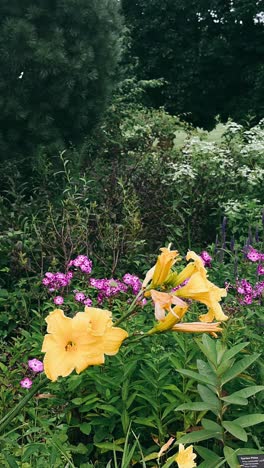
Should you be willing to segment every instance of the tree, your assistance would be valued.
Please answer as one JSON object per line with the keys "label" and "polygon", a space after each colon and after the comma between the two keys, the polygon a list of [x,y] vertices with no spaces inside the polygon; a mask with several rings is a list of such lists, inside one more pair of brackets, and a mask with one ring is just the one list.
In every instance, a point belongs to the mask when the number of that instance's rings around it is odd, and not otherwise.
{"label": "tree", "polygon": [[215,116],[219,113],[224,119],[231,116],[238,120],[244,119],[247,113],[259,119],[263,116],[264,104],[263,88],[264,82],[263,58],[264,52],[264,19],[261,15],[261,1],[251,0],[165,0],[161,2],[157,0],[123,0],[122,5],[127,24],[131,31],[132,43],[131,54],[138,57],[138,78],[151,79],[164,78],[167,83],[161,91],[157,90],[152,96],[153,105],[164,105],[169,112],[187,115],[194,124],[205,126],[213,125]]}
{"label": "tree", "polygon": [[1,70],[0,83],[0,157],[4,159],[19,155],[32,155],[42,146],[62,145],[78,144],[94,125],[100,115],[117,76],[117,65],[120,53],[120,34],[122,26],[118,0],[33,0],[2,0],[0,7],[0,66]]}

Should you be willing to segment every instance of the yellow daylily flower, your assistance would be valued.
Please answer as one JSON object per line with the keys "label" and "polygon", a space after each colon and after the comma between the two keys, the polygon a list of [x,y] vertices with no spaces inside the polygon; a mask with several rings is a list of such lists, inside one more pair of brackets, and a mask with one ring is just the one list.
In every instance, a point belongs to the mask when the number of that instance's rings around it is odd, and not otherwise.
{"label": "yellow daylily flower", "polygon": [[178,468],[193,468],[197,466],[197,465],[194,461],[194,460],[197,456],[193,451],[193,445],[191,445],[187,448],[185,449],[183,444],[179,444],[179,451],[175,458],[175,460],[178,464]]}
{"label": "yellow daylily flower", "polygon": [[181,332],[186,333],[208,333],[215,337],[217,337],[217,333],[223,331],[220,327],[220,322],[211,323],[191,322],[189,322],[184,323],[178,323],[174,325],[171,329],[171,331]]}
{"label": "yellow daylily flower", "polygon": [[186,256],[187,261],[192,260],[194,262],[190,262],[177,276],[177,283],[178,285],[182,283],[187,279],[191,277],[194,273],[199,272],[203,278],[206,278],[207,274],[202,258],[193,251],[189,251]]}
{"label": "yellow daylily flower", "polygon": [[186,285],[174,292],[175,295],[180,297],[187,298],[195,300],[204,304],[208,307],[208,313],[199,317],[200,321],[207,322],[213,321],[214,318],[220,321],[224,321],[228,319],[228,318],[223,312],[219,302],[221,298],[227,295],[226,289],[218,287],[211,282],[199,271],[198,271],[192,275]]}
{"label": "yellow daylily flower", "polygon": [[170,272],[171,268],[175,262],[176,257],[179,255],[177,250],[171,251],[169,244],[168,248],[164,247],[160,249],[162,253],[158,257],[156,264],[148,271],[142,285],[143,289],[148,285],[151,280],[151,285],[154,289],[158,286],[163,284],[166,280]]}
{"label": "yellow daylily flower", "polygon": [[47,377],[52,381],[56,381],[59,376],[63,377],[67,376],[75,369],[78,374],[91,365],[98,365],[103,364],[105,359],[104,355],[113,355],[117,353],[123,340],[128,336],[127,332],[119,328],[112,326],[111,311],[86,307],[84,312],[79,312],[72,318],[66,317],[61,309],[57,309],[50,313],[46,320],[48,333],[44,338],[42,352],[46,353],[44,359],[44,370]]}
{"label": "yellow daylily flower", "polygon": [[[160,322],[155,327],[148,332],[148,334],[152,334],[165,331],[171,329],[172,326],[181,320],[181,319],[185,314],[189,306],[183,301],[172,294],[167,293],[163,293],[155,290],[151,290],[150,293],[154,302],[155,306],[155,318]],[[171,305],[175,305],[174,309]]]}

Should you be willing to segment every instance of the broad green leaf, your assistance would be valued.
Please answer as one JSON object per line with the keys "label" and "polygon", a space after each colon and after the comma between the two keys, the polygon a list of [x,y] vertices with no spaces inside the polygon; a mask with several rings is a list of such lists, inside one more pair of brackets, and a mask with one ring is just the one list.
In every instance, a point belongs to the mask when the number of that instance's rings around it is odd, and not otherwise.
{"label": "broad green leaf", "polygon": [[138,425],[139,424],[146,426],[152,427],[156,427],[156,425],[157,424],[153,423],[153,420],[149,418],[135,418],[134,422],[135,421]]}
{"label": "broad green leaf", "polygon": [[238,468],[239,465],[237,455],[237,450],[233,450],[233,449],[227,446],[225,446],[224,449],[224,455],[227,463],[230,468]]}
{"label": "broad green leaf", "polygon": [[243,349],[251,343],[248,342],[242,342],[244,343],[240,343],[234,346],[230,349],[224,353],[222,360],[223,361],[229,360],[237,354]]}
{"label": "broad green leaf", "polygon": [[253,355],[247,356],[234,364],[233,366],[222,375],[221,381],[222,385],[233,379],[235,377],[240,374],[247,368],[255,361],[259,358],[260,354],[254,353]]}
{"label": "broad green leaf", "polygon": [[223,430],[221,426],[214,421],[204,418],[203,418],[201,422],[204,429],[218,432],[222,433]]}
{"label": "broad green leaf", "polygon": [[212,385],[212,383],[211,379],[205,376],[200,374],[193,371],[188,370],[184,369],[178,369],[177,371],[182,374],[195,380],[199,382],[204,383],[208,385]]}
{"label": "broad green leaf", "polygon": [[8,464],[8,467],[11,468],[19,468],[19,465],[18,465],[14,456],[9,454],[5,452],[4,451],[4,456]]}
{"label": "broad green leaf", "polygon": [[229,395],[231,396],[225,397],[221,397],[221,401],[222,400],[228,404],[224,406],[228,406],[230,404],[242,405],[246,405],[248,404],[248,400],[245,398],[244,398],[237,396]]}
{"label": "broad green leaf", "polygon": [[80,427],[80,431],[85,434],[88,435],[90,434],[91,430],[91,424],[85,422],[83,423],[78,427]]}
{"label": "broad green leaf", "polygon": [[242,427],[248,427],[264,422],[264,414],[250,414],[248,415],[242,416],[240,417],[235,420],[234,421],[235,424],[239,424]]}
{"label": "broad green leaf", "polygon": [[158,456],[159,452],[152,452],[152,453],[148,455],[145,458],[144,456],[144,461],[148,461],[153,460],[158,458]]}
{"label": "broad green leaf", "polygon": [[200,375],[205,376],[210,379],[211,383],[211,385],[216,385],[217,383],[217,379],[215,371],[213,371],[212,367],[206,362],[202,360],[198,359],[197,362],[197,368]]}
{"label": "broad green leaf", "polygon": [[188,443],[192,443],[210,439],[213,438],[218,438],[219,434],[217,432],[209,430],[199,430],[187,434],[181,437],[177,441],[177,443],[181,443],[183,444]]}
{"label": "broad green leaf", "polygon": [[258,454],[264,454],[264,450],[259,450],[251,448],[242,448],[238,449],[238,454],[241,455],[248,455],[253,454],[251,455]]}
{"label": "broad green leaf", "polygon": [[198,387],[198,392],[200,396],[203,401],[209,403],[215,408],[220,408],[220,402],[218,398],[212,390],[205,386],[204,385],[198,384],[197,389]]}
{"label": "broad green leaf", "polygon": [[192,402],[194,403],[189,403],[183,404],[179,406],[174,410],[177,411],[182,411],[186,410],[193,411],[202,411],[211,410],[212,406],[211,404],[203,402]]}
{"label": "broad green leaf", "polygon": [[200,446],[195,446],[194,449],[203,459],[209,463],[213,463],[215,464],[214,466],[223,459],[212,451],[204,447]]}
{"label": "broad green leaf", "polygon": [[215,366],[217,365],[217,358],[216,347],[215,343],[209,336],[204,334],[202,338],[202,344],[201,341],[197,339],[195,340],[197,344],[201,350],[210,362]]}
{"label": "broad green leaf", "polygon": [[225,398],[225,401],[230,401],[226,399],[236,396],[244,398],[247,398],[259,392],[264,390],[264,386],[262,385],[258,385],[260,386],[253,386],[247,387],[236,392],[235,392],[227,397],[222,398],[223,399]]}
{"label": "broad green leaf", "polygon": [[109,442],[105,442],[101,443],[94,443],[95,446],[103,450],[104,452],[109,451],[117,451],[121,452],[125,451],[119,446],[113,443]]}
{"label": "broad green leaf", "polygon": [[241,426],[234,422],[228,421],[222,421],[222,424],[225,429],[231,434],[240,440],[244,441],[245,443],[247,440],[247,434],[246,432]]}

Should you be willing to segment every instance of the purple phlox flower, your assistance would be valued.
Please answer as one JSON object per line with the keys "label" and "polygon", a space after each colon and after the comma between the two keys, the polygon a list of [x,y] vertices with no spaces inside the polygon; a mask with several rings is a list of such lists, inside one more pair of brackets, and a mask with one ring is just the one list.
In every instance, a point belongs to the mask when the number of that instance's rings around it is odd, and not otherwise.
{"label": "purple phlox flower", "polygon": [[124,283],[132,288],[132,291],[134,295],[137,295],[141,289],[142,285],[141,281],[140,280],[136,275],[132,275],[128,273],[126,273],[123,277],[122,279]]}
{"label": "purple phlox flower", "polygon": [[87,256],[83,255],[78,255],[75,259],[71,260],[68,264],[68,267],[72,267],[73,266],[76,268],[80,268],[81,271],[87,274],[90,274],[92,269],[92,262]]}
{"label": "purple phlox flower", "polygon": [[69,285],[72,277],[69,273],[65,274],[60,272],[54,273],[47,272],[46,274],[45,272],[45,277],[42,281],[42,284],[47,287],[48,287],[49,291],[52,292],[61,288]]}
{"label": "purple phlox flower", "polygon": [[55,298],[54,296],[53,302],[57,305],[62,305],[64,301],[64,298],[61,296],[56,296]]}
{"label": "purple phlox flower", "polygon": [[126,292],[128,288],[128,286],[119,280],[112,278],[108,279],[104,278],[105,279],[100,279],[90,278],[90,285],[100,291],[100,295],[98,295],[100,304],[104,298],[109,298],[115,296],[121,292]]}
{"label": "purple phlox flower", "polygon": [[212,258],[207,251],[203,251],[200,253],[200,257],[201,257],[205,267],[209,267],[210,269],[211,265]]}
{"label": "purple phlox flower", "polygon": [[77,302],[83,302],[86,298],[85,294],[81,292],[77,292],[74,297]]}
{"label": "purple phlox flower", "polygon": [[43,363],[39,360],[35,358],[34,359],[28,360],[28,367],[32,370],[37,373],[43,372],[44,367]]}
{"label": "purple phlox flower", "polygon": [[237,292],[240,294],[252,294],[253,290],[253,288],[251,284],[245,279],[243,279],[237,283]]}
{"label": "purple phlox flower", "polygon": [[28,378],[25,378],[20,381],[20,386],[23,388],[28,388],[28,389],[32,386],[33,382]]}
{"label": "purple phlox flower", "polygon": [[253,262],[257,262],[257,261],[261,260],[261,254],[255,249],[251,246],[250,246],[248,251],[247,254],[247,259],[248,259]]}
{"label": "purple phlox flower", "polygon": [[263,295],[264,289],[264,281],[260,281],[262,282],[257,282],[255,285],[253,294],[254,298],[259,298]]}
{"label": "purple phlox flower", "polygon": [[92,300],[88,297],[86,297],[86,298],[83,302],[84,305],[88,307],[91,307],[92,305]]}
{"label": "purple phlox flower", "polygon": [[248,305],[252,304],[253,296],[251,294],[247,294],[243,297],[244,298],[240,300],[240,303],[243,305]]}
{"label": "purple phlox flower", "polygon": [[264,265],[259,264],[257,268],[257,273],[260,277],[260,275],[264,275]]}

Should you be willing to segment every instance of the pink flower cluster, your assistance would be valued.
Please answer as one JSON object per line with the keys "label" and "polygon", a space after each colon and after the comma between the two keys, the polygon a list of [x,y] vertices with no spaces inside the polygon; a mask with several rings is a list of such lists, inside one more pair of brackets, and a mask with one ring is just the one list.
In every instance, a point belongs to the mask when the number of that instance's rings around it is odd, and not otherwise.
{"label": "pink flower cluster", "polygon": [[82,292],[79,292],[75,290],[75,295],[74,297],[77,302],[80,302],[84,304],[84,305],[89,307],[92,306],[92,300]]}
{"label": "pink flower cluster", "polygon": [[253,262],[264,261],[264,254],[263,254],[259,252],[251,246],[250,245],[248,251],[246,255],[247,259]]}
{"label": "pink flower cluster", "polygon": [[[35,374],[43,372],[44,368],[44,366],[42,362],[35,358],[28,360],[28,368]],[[22,388],[26,388],[28,389],[32,387],[33,382],[30,378],[26,377],[20,381],[20,385]]]}
{"label": "pink flower cluster", "polygon": [[44,274],[46,275],[45,276],[42,281],[42,284],[49,289],[50,292],[54,292],[54,291],[67,286],[69,285],[73,276],[73,272],[69,272],[65,274],[60,272],[54,273],[48,272]]}
{"label": "pink flower cluster", "polygon": [[239,302],[243,305],[248,305],[252,304],[253,300],[261,298],[263,294],[264,290],[264,281],[260,282],[258,282],[253,286],[245,279],[241,279],[243,280],[238,281],[236,287],[236,289],[239,295]]}
{"label": "pink flower cluster", "polygon": [[200,254],[200,256],[202,259],[205,267],[211,268],[212,257],[211,257],[207,251],[202,251]]}
{"label": "pink flower cluster", "polygon": [[122,279],[124,283],[132,288],[132,291],[134,295],[137,295],[141,289],[142,285],[141,281],[140,280],[137,276],[126,273],[123,277]]}
{"label": "pink flower cluster", "polygon": [[100,279],[90,278],[90,285],[95,288],[99,291],[97,298],[97,303],[101,304],[105,298],[109,298],[115,296],[121,292],[127,292],[128,286],[119,280],[113,278],[109,279],[103,278],[105,279]]}
{"label": "pink flower cluster", "polygon": [[75,259],[71,260],[68,264],[69,269],[70,268],[72,267],[79,268],[83,273],[90,274],[92,270],[92,262],[87,256],[83,255],[78,255]]}

